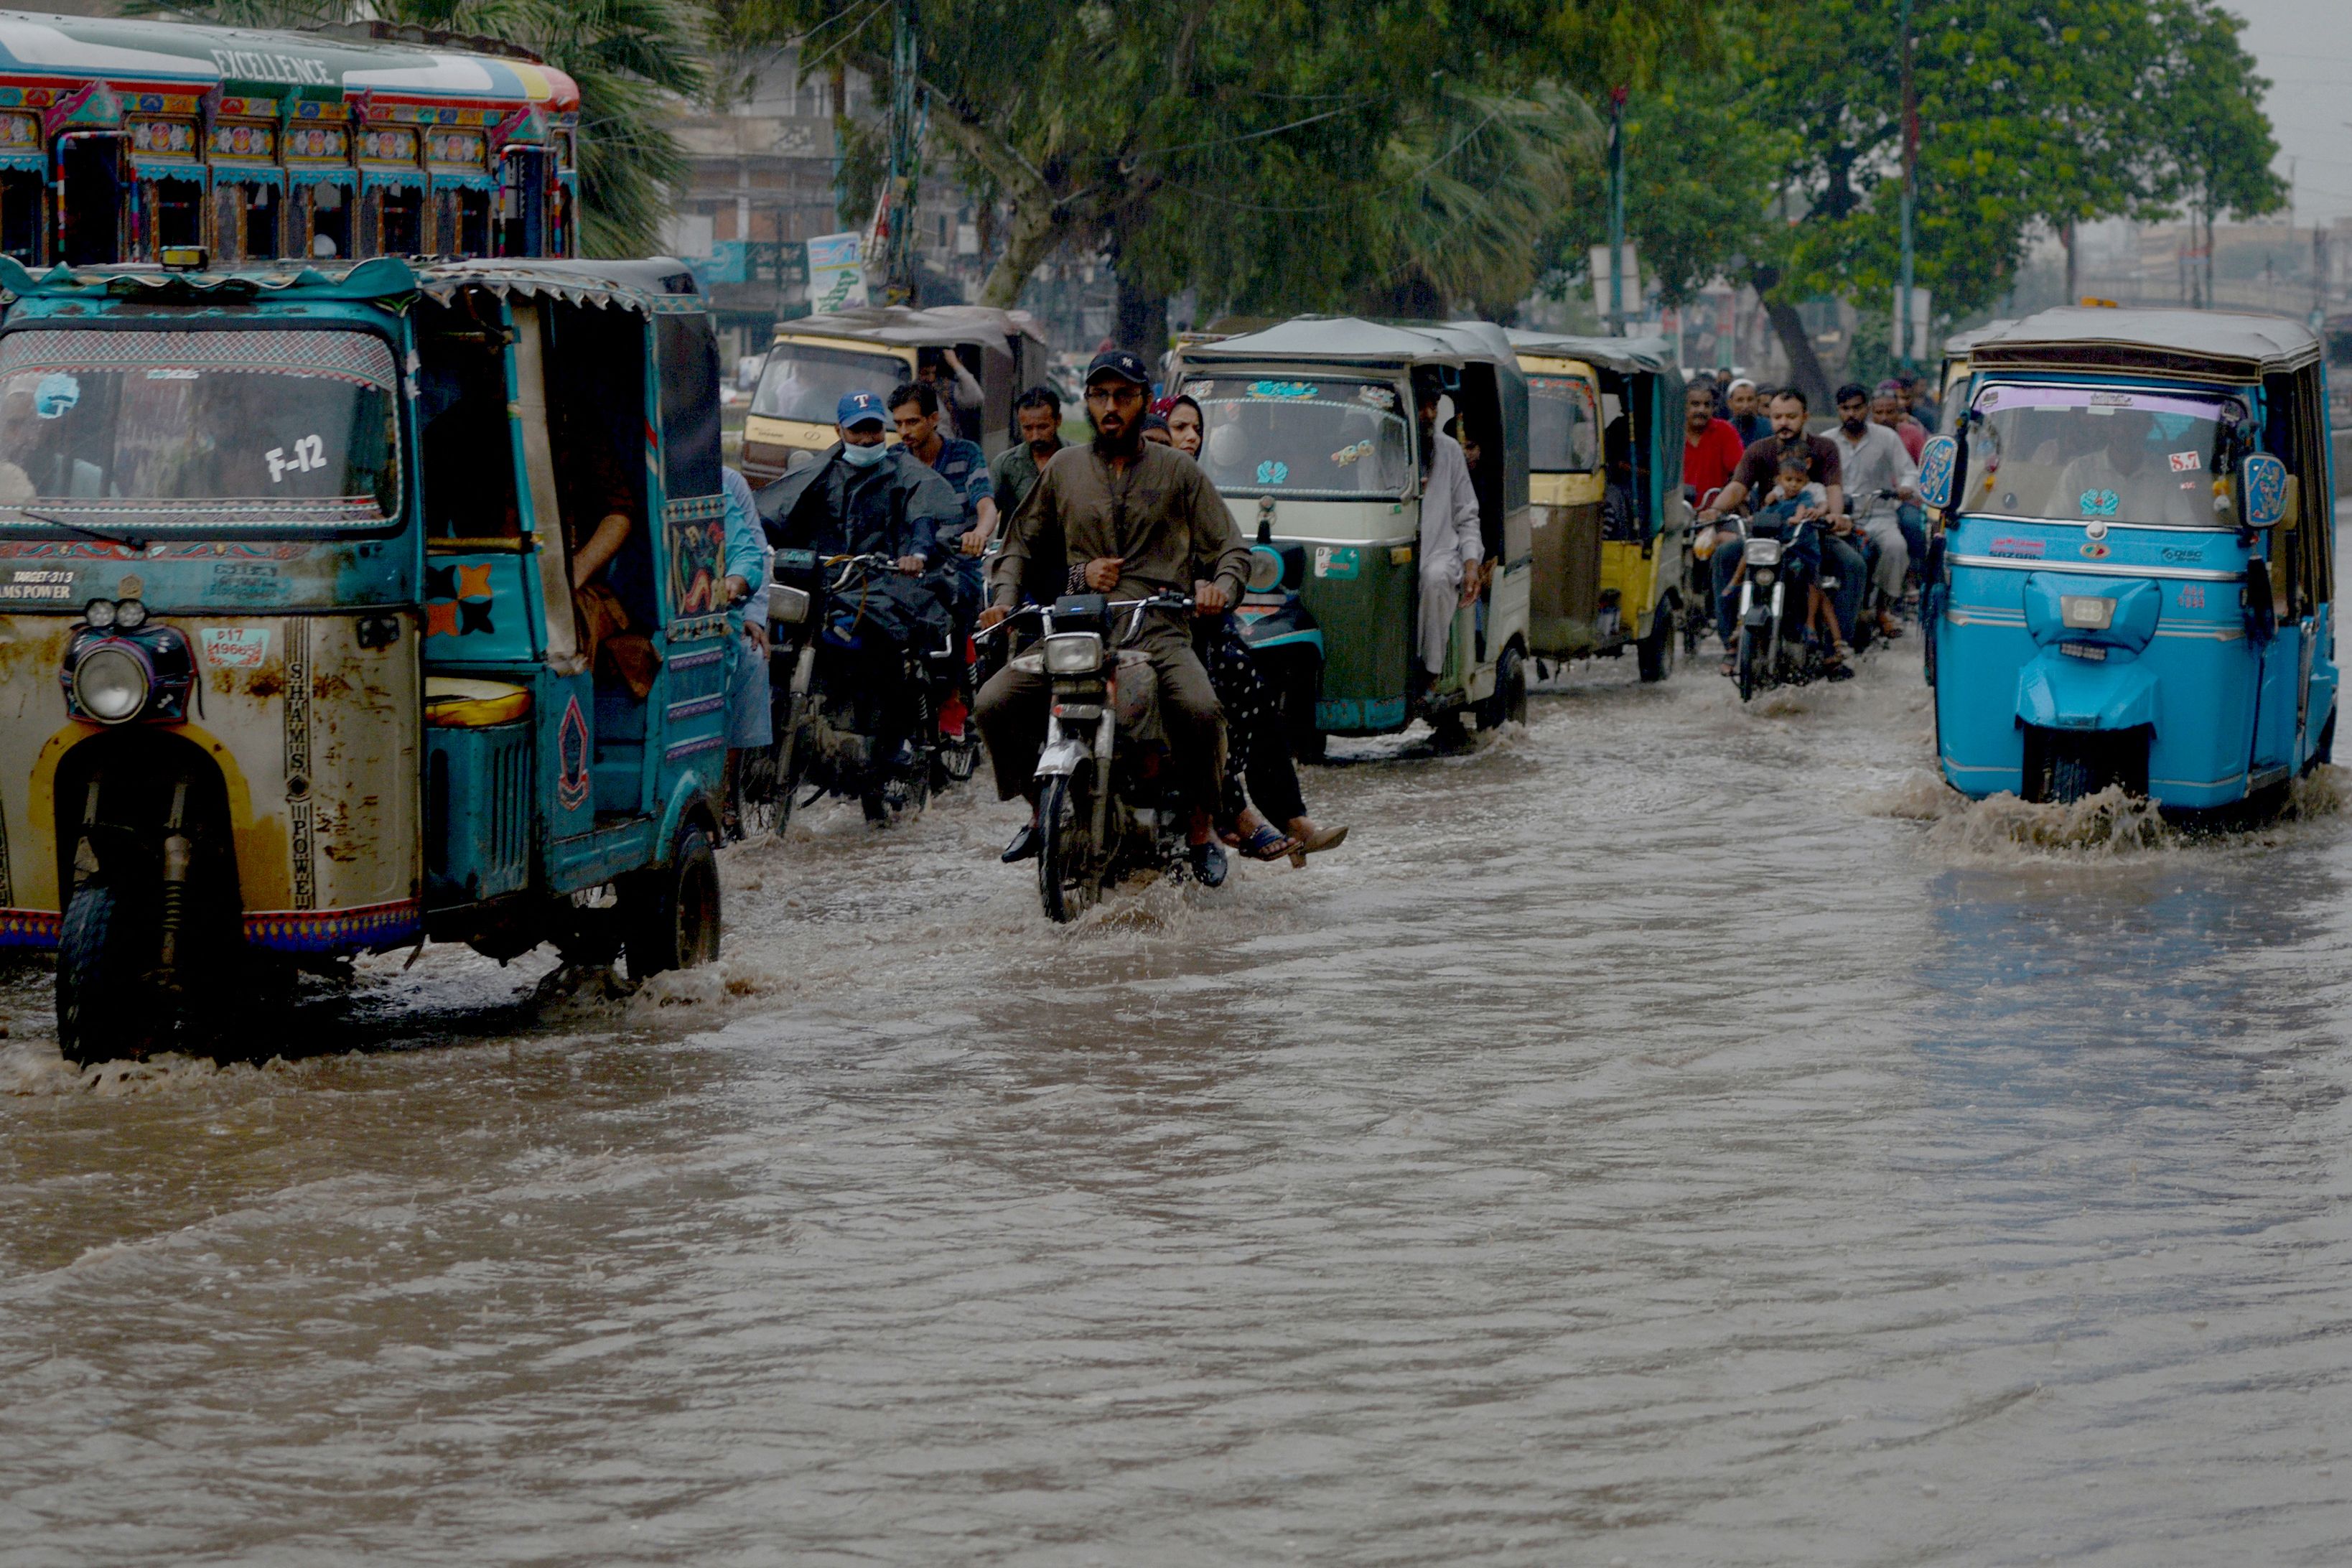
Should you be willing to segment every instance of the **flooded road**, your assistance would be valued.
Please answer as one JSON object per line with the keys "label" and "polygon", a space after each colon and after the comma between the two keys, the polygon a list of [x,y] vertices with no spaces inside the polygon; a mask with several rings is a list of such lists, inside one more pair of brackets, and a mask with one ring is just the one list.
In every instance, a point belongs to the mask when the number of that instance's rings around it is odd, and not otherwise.
{"label": "flooded road", "polygon": [[992,863],[1012,816],[965,794],[885,838],[823,812],[782,847],[730,854],[726,962],[632,999],[531,995],[544,961],[501,969],[457,951],[373,963],[357,996],[312,1005],[269,1068],[66,1071],[47,1042],[46,977],[19,973],[0,994],[0,1558],[12,1563],[2337,1563],[2352,1559],[2352,824],[2323,778],[2298,820],[2222,842],[2026,847],[2016,814],[1952,809],[1937,786],[1914,638],[1851,683],[1742,710],[1709,660],[1649,689],[1623,665],[1580,668],[1535,698],[1530,724],[1460,758],[1399,760],[1378,747],[1307,779],[1313,807],[1356,836],[1308,871],[1243,866],[1223,893],[1129,893],[1067,932],[1045,925],[1025,872]]}

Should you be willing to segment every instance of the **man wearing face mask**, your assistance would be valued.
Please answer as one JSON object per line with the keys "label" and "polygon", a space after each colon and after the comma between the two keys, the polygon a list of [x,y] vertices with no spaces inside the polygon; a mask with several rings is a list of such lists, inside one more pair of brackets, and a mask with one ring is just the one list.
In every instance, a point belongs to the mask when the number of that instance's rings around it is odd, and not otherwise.
{"label": "man wearing face mask", "polygon": [[821,555],[880,553],[892,557],[905,574],[919,575],[939,554],[937,536],[963,531],[962,505],[955,491],[936,471],[887,441],[889,416],[881,397],[867,391],[843,395],[837,405],[838,443],[816,460],[792,471],[760,492],[759,511],[770,541],[778,549],[813,550]]}

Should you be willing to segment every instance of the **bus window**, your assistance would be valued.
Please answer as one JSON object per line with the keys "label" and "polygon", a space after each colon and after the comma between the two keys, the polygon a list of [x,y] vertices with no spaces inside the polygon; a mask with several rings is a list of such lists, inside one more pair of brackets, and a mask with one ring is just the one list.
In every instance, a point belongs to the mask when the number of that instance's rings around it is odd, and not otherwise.
{"label": "bus window", "polygon": [[339,184],[314,184],[305,188],[308,237],[307,255],[319,259],[349,258],[352,254],[352,197],[348,188]]}
{"label": "bus window", "polygon": [[371,234],[370,254],[412,257],[424,252],[425,195],[422,190],[410,186],[377,187],[367,194]]}
{"label": "bus window", "polygon": [[279,222],[286,206],[280,189],[274,181],[220,180],[215,186],[215,247],[226,260],[273,260],[280,255]]}
{"label": "bus window", "polygon": [[544,253],[550,161],[547,150],[534,146],[505,149],[499,160],[498,213],[499,216],[498,254],[504,256],[533,256]]}
{"label": "bus window", "polygon": [[124,187],[121,134],[117,132],[69,132],[59,137],[63,197],[60,215],[62,260],[72,267],[114,262],[122,252]]}
{"label": "bus window", "polygon": [[435,246],[438,254],[480,258],[490,254],[491,207],[489,192],[479,189],[445,186],[435,192],[436,228]]}
{"label": "bus window", "polygon": [[13,169],[0,172],[0,251],[31,267],[40,261],[44,186],[40,174],[31,170]]}
{"label": "bus window", "polygon": [[150,259],[159,258],[162,247],[202,247],[205,239],[204,186],[195,179],[158,179],[143,182],[147,218],[144,247]]}

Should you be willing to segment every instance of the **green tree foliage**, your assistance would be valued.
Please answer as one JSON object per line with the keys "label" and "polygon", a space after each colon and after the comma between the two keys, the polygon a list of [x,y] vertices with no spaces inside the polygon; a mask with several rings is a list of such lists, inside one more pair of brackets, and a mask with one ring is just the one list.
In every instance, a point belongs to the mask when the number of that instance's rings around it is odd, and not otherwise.
{"label": "green tree foliage", "polygon": [[[1123,280],[1277,310],[1415,292],[1507,300],[1533,275],[1533,240],[1567,191],[1567,167],[1591,155],[1591,120],[1578,99],[1602,60],[1651,61],[1703,36],[1713,0],[1471,0],[1450,7],[1391,5],[1383,0],[1206,0],[1184,6],[1039,6],[1003,0],[927,0],[920,8],[920,60],[935,147],[943,142],[981,195],[1004,204],[1003,249],[985,297],[1008,304],[1034,268],[1065,245],[1108,245]],[[877,79],[887,73],[894,8],[877,0],[717,0],[720,37],[730,46],[800,37],[807,69],[835,57]]]}
{"label": "green tree foliage", "polygon": [[573,78],[582,91],[581,172],[583,250],[598,256],[644,255],[653,250],[672,188],[687,172],[683,152],[665,124],[676,110],[676,99],[698,94],[706,84],[699,60],[702,13],[686,0],[177,0],[148,7],[179,18],[198,18],[256,27],[310,27],[375,19],[518,44]]}

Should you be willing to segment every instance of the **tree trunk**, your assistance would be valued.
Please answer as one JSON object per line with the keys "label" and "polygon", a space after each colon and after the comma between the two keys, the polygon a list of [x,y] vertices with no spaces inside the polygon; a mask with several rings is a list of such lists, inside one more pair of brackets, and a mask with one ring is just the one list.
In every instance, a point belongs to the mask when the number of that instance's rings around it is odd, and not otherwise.
{"label": "tree trunk", "polygon": [[2063,304],[2069,306],[2078,305],[2080,301],[2075,225],[2070,221],[2061,226],[2059,235],[2064,252],[2064,284]]}
{"label": "tree trunk", "polygon": [[1767,301],[1765,308],[1769,320],[1788,357],[1795,386],[1804,393],[1810,410],[1818,415],[1831,411],[1831,389],[1797,308],[1790,303]]}
{"label": "tree trunk", "polygon": [[1064,236],[1051,196],[1042,195],[1030,200],[1014,199],[1007,225],[1005,249],[992,267],[983,285],[979,303],[1006,310],[1016,307],[1022,291],[1033,271],[1050,258]]}
{"label": "tree trunk", "polygon": [[1131,282],[1126,275],[1114,268],[1117,292],[1113,336],[1118,346],[1136,352],[1154,367],[1170,348],[1168,296]]}

